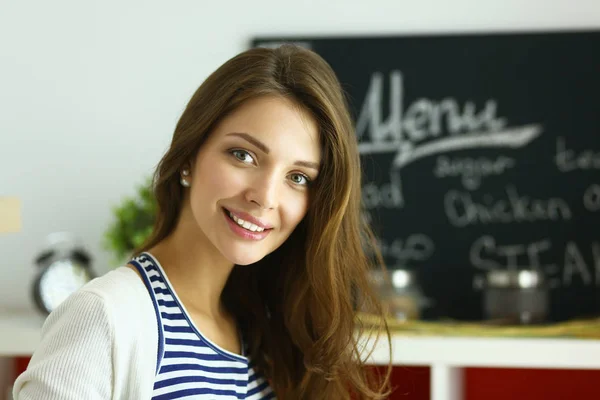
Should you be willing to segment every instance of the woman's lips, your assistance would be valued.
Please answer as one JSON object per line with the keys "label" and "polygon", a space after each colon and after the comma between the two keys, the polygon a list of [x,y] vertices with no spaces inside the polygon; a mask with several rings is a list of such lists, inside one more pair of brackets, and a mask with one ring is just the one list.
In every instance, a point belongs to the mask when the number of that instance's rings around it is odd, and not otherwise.
{"label": "woman's lips", "polygon": [[247,221],[264,229],[271,229],[274,227],[267,222],[257,217],[255,217],[250,214],[238,210],[224,209],[227,212],[233,215],[237,218],[242,220]]}
{"label": "woman's lips", "polygon": [[[240,237],[244,239],[253,240],[257,240],[255,241],[261,240],[268,236],[272,229],[266,229],[261,232],[254,232],[244,228],[235,222],[229,215],[229,211],[225,208],[223,214],[226,221],[233,233]],[[251,220],[247,222],[252,222]],[[261,225],[255,224],[259,226]]]}

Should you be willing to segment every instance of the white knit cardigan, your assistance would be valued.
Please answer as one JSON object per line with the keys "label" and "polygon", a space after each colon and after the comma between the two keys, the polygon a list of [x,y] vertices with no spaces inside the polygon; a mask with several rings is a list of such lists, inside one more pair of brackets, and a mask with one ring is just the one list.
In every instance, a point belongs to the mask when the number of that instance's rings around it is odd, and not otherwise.
{"label": "white knit cardigan", "polygon": [[26,371],[19,376],[14,385],[13,394],[14,400],[108,400],[150,399],[152,395],[157,357],[158,326],[152,301],[143,282],[134,271],[126,267],[120,267],[92,281],[67,299],[47,318],[42,329],[42,337]]}

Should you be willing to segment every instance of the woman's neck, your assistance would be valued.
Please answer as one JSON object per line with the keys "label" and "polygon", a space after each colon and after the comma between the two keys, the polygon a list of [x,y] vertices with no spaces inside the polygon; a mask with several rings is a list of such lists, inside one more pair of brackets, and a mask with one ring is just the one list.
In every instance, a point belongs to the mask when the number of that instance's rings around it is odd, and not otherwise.
{"label": "woman's neck", "polygon": [[221,301],[221,295],[230,274],[234,266],[230,261],[226,260],[197,227],[181,222],[173,233],[148,251],[159,261],[178,296],[188,310],[203,314],[208,317],[215,319],[223,318],[225,311]]}

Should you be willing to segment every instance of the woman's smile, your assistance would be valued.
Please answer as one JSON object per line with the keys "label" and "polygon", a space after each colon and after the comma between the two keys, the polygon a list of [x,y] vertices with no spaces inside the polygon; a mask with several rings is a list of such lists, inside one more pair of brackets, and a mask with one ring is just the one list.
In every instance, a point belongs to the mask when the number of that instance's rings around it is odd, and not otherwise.
{"label": "woman's smile", "polygon": [[[256,224],[243,219],[230,211],[224,208],[223,208],[226,221],[233,233],[244,239],[257,240],[261,240],[267,237],[272,230],[273,229],[261,223]],[[250,219],[250,216],[245,218]]]}

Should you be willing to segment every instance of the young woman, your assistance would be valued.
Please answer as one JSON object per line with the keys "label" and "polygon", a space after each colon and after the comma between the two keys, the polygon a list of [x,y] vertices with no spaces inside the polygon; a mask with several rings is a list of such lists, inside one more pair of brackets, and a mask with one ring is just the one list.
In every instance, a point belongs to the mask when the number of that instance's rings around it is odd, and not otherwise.
{"label": "young woman", "polygon": [[48,317],[43,329],[43,338],[26,371],[15,381],[14,399],[274,399],[380,399],[386,396],[387,378],[374,380],[365,366],[356,316],[358,306],[382,312],[368,282],[369,259],[366,254],[371,235],[360,215],[360,167],[356,139],[344,96],[336,76],[324,59],[308,50],[288,45],[275,49],[251,49],[226,62],[206,80],[194,94],[176,126],[171,145],[156,170],[154,188],[159,208],[154,232],[129,264],[98,278],[69,298]]}

